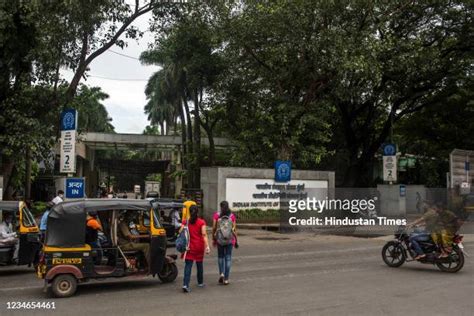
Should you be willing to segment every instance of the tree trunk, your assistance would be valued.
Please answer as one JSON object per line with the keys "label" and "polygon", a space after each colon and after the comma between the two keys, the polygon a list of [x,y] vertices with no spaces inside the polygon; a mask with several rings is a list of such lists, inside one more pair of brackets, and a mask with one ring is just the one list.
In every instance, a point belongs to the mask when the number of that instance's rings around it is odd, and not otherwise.
{"label": "tree trunk", "polygon": [[201,151],[200,153],[201,145],[201,127],[199,111],[199,103],[200,101],[197,89],[194,94],[194,151],[195,156],[194,171],[194,179],[193,188],[200,188],[200,178],[201,156]]}
{"label": "tree trunk", "polygon": [[72,100],[76,92],[77,87],[88,65],[96,58],[113,46],[119,38],[136,19],[141,16],[152,10],[162,2],[160,1],[152,1],[140,8],[138,3],[136,3],[134,12],[129,18],[125,20],[121,27],[117,30],[115,34],[109,38],[110,39],[88,56],[87,57],[88,49],[88,40],[89,34],[84,33],[83,38],[79,65],[69,86],[66,93],[65,104],[66,105]]}
{"label": "tree trunk", "polygon": [[66,107],[73,99],[80,81],[87,67],[88,63],[87,64],[86,59],[88,48],[88,41],[89,37],[87,33],[84,33],[82,41],[81,54],[77,70],[75,72],[73,78],[70,83],[66,92],[64,107]]}
{"label": "tree trunk", "polygon": [[215,145],[213,137],[213,131],[212,129],[206,121],[206,124],[203,123],[202,126],[204,130],[205,130],[208,137],[209,145],[209,154],[208,152],[209,158],[209,165],[212,166],[215,164]]}
{"label": "tree trunk", "polygon": [[32,164],[31,149],[29,148],[28,147],[26,155],[25,168],[25,200],[27,200],[27,201],[31,199],[31,172]]}
{"label": "tree trunk", "polygon": [[163,121],[162,120],[159,124],[160,128],[160,135],[165,135],[165,130]]}
{"label": "tree trunk", "polygon": [[187,133],[187,141],[185,146],[187,147],[187,154],[185,157],[187,174],[187,182],[188,186],[193,186],[194,182],[194,174],[192,171],[192,164],[193,158],[192,160],[193,148],[193,134],[191,114],[190,113],[189,106],[186,99],[184,97],[183,99],[183,103],[185,111],[186,119],[186,123],[185,121]]}
{"label": "tree trunk", "polygon": [[374,159],[364,160],[360,158],[355,161],[355,162],[350,164],[346,170],[344,177],[344,181],[343,186],[346,187],[369,187],[372,183],[372,173],[374,165]]}
{"label": "tree trunk", "polygon": [[4,184],[3,191],[3,199],[7,200],[11,199],[11,196],[9,195],[9,191],[11,183],[11,177],[15,166],[15,162],[4,156],[2,160],[3,160],[2,172]]}
{"label": "tree trunk", "polygon": [[182,145],[183,155],[181,158],[184,170],[185,168],[186,170],[186,166],[184,157],[186,157],[187,151],[187,137],[186,132],[185,117],[183,107],[180,101],[178,103],[178,111],[180,120],[181,130]]}
{"label": "tree trunk", "polygon": [[212,131],[210,131],[208,132],[209,146],[209,163],[212,167],[215,163],[215,145],[213,136]]}
{"label": "tree trunk", "polygon": [[192,122],[190,113],[189,106],[186,100],[184,99],[183,98],[183,103],[185,111],[186,118],[186,122],[183,122],[186,124],[187,130],[187,138],[188,142],[191,142],[188,145],[188,153],[192,153],[193,151],[192,143],[193,141],[193,137]]}
{"label": "tree trunk", "polygon": [[293,150],[287,143],[283,143],[280,147],[278,154],[278,159],[285,160],[291,160],[292,156],[292,150]]}

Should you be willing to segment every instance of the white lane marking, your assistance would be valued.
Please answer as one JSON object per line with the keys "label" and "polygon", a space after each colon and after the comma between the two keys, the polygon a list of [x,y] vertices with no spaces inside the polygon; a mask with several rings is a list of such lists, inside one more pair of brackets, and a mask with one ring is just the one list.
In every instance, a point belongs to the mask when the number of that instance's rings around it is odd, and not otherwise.
{"label": "white lane marking", "polygon": [[358,252],[372,250],[377,250],[375,249],[381,250],[383,246],[374,246],[372,247],[348,248],[343,249],[327,250],[308,251],[290,252],[285,252],[268,254],[248,255],[242,255],[244,256],[239,255],[238,258],[249,259],[267,258],[274,257],[297,256],[311,255],[324,254],[342,253],[353,252]]}
{"label": "white lane marking", "polygon": [[0,288],[0,292],[15,291],[20,291],[30,289],[41,289],[44,287],[42,286],[28,286],[26,287],[20,287],[4,288]]}
{"label": "white lane marking", "polygon": [[232,282],[234,283],[247,282],[255,281],[268,280],[282,279],[298,277],[307,277],[317,275],[325,274],[344,273],[354,272],[361,271],[366,271],[372,269],[369,267],[364,268],[360,267],[358,268],[348,268],[340,269],[322,270],[305,273],[289,273],[281,275],[254,277],[244,278],[240,278]]}

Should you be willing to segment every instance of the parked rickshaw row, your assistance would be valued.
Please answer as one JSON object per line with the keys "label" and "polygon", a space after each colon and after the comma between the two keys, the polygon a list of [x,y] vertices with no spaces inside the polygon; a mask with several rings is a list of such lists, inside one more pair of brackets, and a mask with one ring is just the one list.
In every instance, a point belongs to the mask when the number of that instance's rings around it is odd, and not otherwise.
{"label": "parked rickshaw row", "polygon": [[[51,291],[55,297],[67,297],[75,294],[78,284],[94,279],[146,276],[158,277],[164,283],[173,282],[179,273],[175,261],[178,256],[167,254],[167,246],[173,245],[176,234],[176,225],[172,224],[173,213],[181,211],[183,204],[179,201],[163,199],[133,200],[123,199],[85,199],[63,202],[53,206],[47,215],[47,229],[43,237],[32,215],[25,202],[7,201],[0,201],[0,213],[4,230],[10,233],[9,238],[4,238],[5,243],[0,243],[0,266],[23,265],[34,266],[38,277],[44,280],[44,291]],[[90,225],[95,222],[100,224]]]}

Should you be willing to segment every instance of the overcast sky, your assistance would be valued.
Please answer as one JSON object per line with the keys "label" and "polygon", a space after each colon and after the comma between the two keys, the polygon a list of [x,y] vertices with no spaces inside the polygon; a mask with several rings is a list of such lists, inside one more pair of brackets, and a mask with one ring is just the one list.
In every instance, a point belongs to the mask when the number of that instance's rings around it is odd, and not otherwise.
{"label": "overcast sky", "polygon": [[[110,96],[104,103],[111,119],[117,133],[141,133],[148,124],[147,117],[144,113],[143,109],[146,102],[144,91],[148,78],[160,68],[156,66],[144,66],[138,60],[122,56],[112,52],[107,51],[96,58],[91,64],[89,74],[87,81],[81,80],[81,82],[90,86],[98,86]],[[135,21],[134,25],[138,27],[143,31],[146,31],[144,35],[138,42],[134,40],[128,40],[128,47],[122,48],[115,46],[111,48],[112,51],[138,58],[141,52],[147,49],[147,45],[153,41],[153,35],[148,31],[149,25],[149,19],[153,16],[149,13],[142,16]],[[63,76],[69,81],[72,77],[72,73],[64,71]],[[110,78],[115,80],[112,80],[103,78]]]}

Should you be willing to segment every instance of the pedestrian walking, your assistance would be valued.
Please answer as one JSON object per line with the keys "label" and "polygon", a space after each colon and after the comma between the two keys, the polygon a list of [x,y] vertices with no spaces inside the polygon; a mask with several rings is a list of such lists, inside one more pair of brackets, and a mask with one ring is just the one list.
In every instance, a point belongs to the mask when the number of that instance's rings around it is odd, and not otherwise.
{"label": "pedestrian walking", "polygon": [[219,284],[229,285],[229,279],[232,262],[232,253],[233,247],[238,248],[238,244],[236,230],[236,218],[230,209],[227,201],[222,201],[220,204],[220,212],[216,212],[213,216],[213,227],[212,231],[213,241],[213,245],[217,246],[218,252]]}
{"label": "pedestrian walking", "polygon": [[203,264],[204,254],[209,254],[210,252],[206,228],[206,222],[202,219],[198,217],[199,208],[195,205],[190,206],[190,216],[189,221],[184,218],[180,230],[181,231],[187,225],[189,233],[189,245],[187,251],[183,253],[182,257],[185,261],[185,265],[183,283],[183,292],[187,293],[191,291],[189,287],[193,263],[196,262],[198,287],[204,287]]}
{"label": "pedestrian walking", "polygon": [[64,201],[64,191],[62,190],[58,190],[57,192],[57,196],[53,198],[52,202],[55,204],[58,204]]}
{"label": "pedestrian walking", "polygon": [[41,218],[40,225],[40,233],[41,233],[40,237],[42,242],[44,242],[45,237],[47,228],[47,219],[51,209],[51,208],[56,204],[51,201],[47,203],[45,212],[43,214]]}

